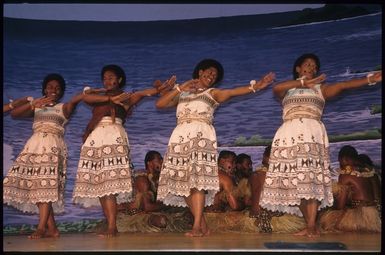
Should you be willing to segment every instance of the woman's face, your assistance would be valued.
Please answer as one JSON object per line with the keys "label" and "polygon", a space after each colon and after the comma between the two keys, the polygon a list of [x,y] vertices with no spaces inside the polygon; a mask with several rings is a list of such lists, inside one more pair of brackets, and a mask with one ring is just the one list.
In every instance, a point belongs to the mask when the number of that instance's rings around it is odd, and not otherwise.
{"label": "woman's face", "polygon": [[119,81],[118,76],[113,72],[108,70],[104,72],[103,77],[103,84],[105,88],[105,89],[109,90],[113,90],[119,87]]}
{"label": "woman's face", "polygon": [[60,84],[57,80],[52,80],[48,82],[44,91],[45,92],[45,96],[50,97],[54,99],[54,101],[58,101],[60,96],[62,92],[62,90]]}
{"label": "woman's face", "polygon": [[304,76],[308,79],[314,79],[318,71],[318,67],[313,59],[309,58],[307,58],[301,65],[296,67],[296,71],[297,71],[299,77],[303,77]]}
{"label": "woman's face", "polygon": [[216,68],[212,67],[209,68],[204,70],[199,70],[199,79],[202,85],[207,88],[211,87],[215,82],[217,78],[218,74],[218,72]]}

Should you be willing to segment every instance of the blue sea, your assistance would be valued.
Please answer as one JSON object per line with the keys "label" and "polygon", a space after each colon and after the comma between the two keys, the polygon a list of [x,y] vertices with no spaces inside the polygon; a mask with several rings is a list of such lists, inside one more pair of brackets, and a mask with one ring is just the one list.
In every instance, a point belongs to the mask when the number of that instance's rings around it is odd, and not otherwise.
{"label": "blue sea", "polygon": [[[123,28],[118,35],[109,31],[110,23],[80,34],[62,33],[57,29],[56,33],[33,30],[26,34],[3,36],[3,102],[24,96],[41,97],[41,83],[45,75],[52,72],[57,72],[63,75],[67,83],[65,95],[62,101],[67,101],[86,86],[101,87],[100,70],[106,64],[117,64],[123,67],[127,76],[127,91],[149,88],[156,79],[164,80],[175,74],[179,83],[190,79],[195,64],[204,58],[213,58],[222,62],[225,72],[224,78],[219,87],[226,88],[248,84],[251,79],[258,79],[270,71],[275,72],[277,81],[291,79],[292,64],[299,55],[309,52],[317,54],[321,61],[321,71],[327,75],[327,84],[366,75],[368,71],[380,65],[382,60],[382,13],[370,15],[333,21],[283,27],[273,27],[257,28],[246,23],[239,24],[239,29],[220,27],[203,32],[198,29],[191,30],[170,26],[158,26],[156,22],[147,23],[145,32],[135,33],[135,23],[127,23],[127,32]],[[273,96],[271,87],[261,92],[232,99],[219,107],[214,118],[220,149],[230,149],[238,153],[247,153],[251,155],[254,167],[260,164],[263,147],[233,147],[234,141],[241,136],[248,138],[255,135],[271,139],[282,122],[282,110],[280,104]],[[346,92],[326,104],[323,120],[329,134],[344,134],[371,129],[381,128],[382,114],[371,115],[369,107],[382,103],[382,83]],[[169,137],[175,125],[175,109],[159,110],[155,108],[156,97],[143,99],[125,125],[131,145],[131,155],[135,169],[143,169],[145,152],[154,149],[164,154]],[[68,173],[65,194],[66,209],[63,215],[56,216],[57,222],[104,218],[100,207],[85,209],[72,204],[71,198],[81,146],[81,137],[91,115],[90,107],[80,104],[66,127],[65,139],[69,150]],[[32,119],[15,120],[6,114],[3,118],[3,176],[6,172],[32,133]],[[338,167],[337,158],[338,149],[346,144],[352,144],[361,153],[367,153],[376,163],[381,165],[381,140],[345,142],[331,144],[332,167]],[[3,206],[3,225],[14,224],[38,224],[38,216],[23,214],[9,207]],[[77,22],[77,30],[82,28],[82,22]]]}

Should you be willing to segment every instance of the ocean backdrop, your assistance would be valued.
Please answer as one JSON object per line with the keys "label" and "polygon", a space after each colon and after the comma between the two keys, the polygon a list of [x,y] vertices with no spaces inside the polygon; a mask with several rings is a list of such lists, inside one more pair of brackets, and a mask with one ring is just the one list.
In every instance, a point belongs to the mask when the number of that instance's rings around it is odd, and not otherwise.
{"label": "ocean backdrop", "polygon": [[[28,95],[36,98],[41,96],[41,83],[46,74],[56,72],[62,74],[67,83],[63,103],[87,86],[102,87],[100,71],[105,64],[116,64],[122,66],[127,76],[126,92],[150,87],[155,79],[164,80],[175,74],[179,84],[191,78],[193,67],[204,58],[214,58],[222,63],[225,71],[223,81],[217,87],[226,88],[248,84],[251,79],[258,79],[270,71],[275,71],[277,82],[292,79],[291,70],[295,59],[303,53],[312,52],[318,55],[321,61],[321,72],[327,74],[327,84],[365,75],[382,63],[382,13],[352,18],[284,27],[271,27],[255,26],[245,21],[232,24],[231,29],[221,26],[213,26],[215,19],[208,19],[209,26],[205,26],[205,20],[200,21],[200,27],[186,21],[150,22],[142,26],[134,22],[119,23],[118,33],[114,22],[44,22],[46,30],[31,25],[27,33],[12,30],[12,26],[4,25],[3,50],[3,102]],[[270,140],[282,122],[282,110],[280,104],[273,96],[271,87],[263,91],[231,100],[217,109],[214,123],[218,138],[219,150],[229,149],[239,153],[248,153],[252,158],[254,167],[260,164],[264,146],[233,147],[235,140],[241,136],[248,138],[256,134]],[[370,106],[382,104],[382,83],[350,91],[326,103],[323,120],[329,135],[336,135],[381,128],[382,114],[370,115]],[[155,149],[164,155],[168,140],[175,125],[175,109],[159,110],[155,108],[156,97],[143,99],[125,125],[131,146],[131,155],[135,169],[143,169],[145,152]],[[81,103],[66,127],[65,139],[69,152],[65,198],[65,213],[56,217],[58,222],[104,218],[100,207],[85,209],[72,204],[71,199],[80,151],[82,134],[91,116],[91,108]],[[3,118],[3,177],[7,172],[10,166],[32,133],[32,119],[15,120],[6,114]],[[346,144],[352,144],[361,153],[367,153],[377,165],[381,165],[381,139],[371,140],[331,143],[332,169],[338,168],[337,156],[339,149]],[[3,206],[3,226],[11,224],[38,224],[37,215],[27,215],[7,206]],[[72,26],[79,33],[70,33]],[[174,26],[182,23],[187,25]]]}

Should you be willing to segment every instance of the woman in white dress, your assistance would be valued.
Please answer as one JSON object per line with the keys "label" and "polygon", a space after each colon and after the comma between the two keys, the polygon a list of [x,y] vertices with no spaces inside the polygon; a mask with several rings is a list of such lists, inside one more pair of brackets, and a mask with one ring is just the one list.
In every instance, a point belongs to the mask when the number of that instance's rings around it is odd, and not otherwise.
{"label": "woman in white dress", "polygon": [[193,79],[185,82],[181,85],[176,85],[174,89],[161,97],[156,104],[157,108],[177,107],[176,115],[177,119],[177,125],[171,135],[161,172],[159,182],[157,199],[167,205],[178,206],[188,206],[194,217],[193,227],[191,232],[186,233],[187,236],[202,236],[210,234],[203,215],[204,206],[213,204],[214,194],[219,191],[217,156],[217,141],[215,129],[213,125],[213,114],[218,105],[235,96],[243,95],[261,90],[271,83],[275,76],[271,72],[258,81],[252,80],[249,85],[230,89],[219,89],[211,87],[221,81],[223,77],[223,69],[221,64],[215,60],[209,59],[204,59],[194,68]]}
{"label": "woman in white dress", "polygon": [[107,221],[107,229],[100,235],[104,237],[114,237],[118,232],[116,224],[117,210],[117,205],[123,203],[129,202],[132,198],[132,186],[130,150],[128,136],[123,126],[133,107],[141,100],[147,96],[152,96],[160,93],[163,89],[167,89],[168,83],[155,85],[155,87],[146,89],[132,93],[126,92],[122,90],[126,83],[126,77],[122,67],[115,65],[107,65],[102,68],[101,77],[104,87],[100,89],[85,88],[83,101],[92,106],[92,118],[88,124],[84,135],[76,177],[75,185],[73,193],[73,202],[86,207],[101,205]]}
{"label": "woman in white dress", "polygon": [[3,181],[3,202],[23,212],[34,213],[39,213],[39,223],[35,232],[28,237],[34,239],[44,237],[59,237],[59,232],[54,221],[54,213],[60,213],[64,211],[64,206],[63,199],[66,174],[67,148],[63,138],[64,134],[64,126],[82,97],[81,93],[75,96],[67,103],[58,103],[64,94],[65,88],[65,80],[58,74],[50,74],[45,77],[42,90],[44,97],[33,100],[30,96],[27,102],[14,108],[11,112],[11,117],[34,117],[33,134],[24,147],[22,151],[16,159]]}
{"label": "woman in white dress", "polygon": [[332,98],[346,90],[374,84],[382,80],[382,72],[369,73],[366,77],[330,84],[321,84],[325,79],[325,74],[318,75],[320,64],[318,57],[311,53],[300,56],[293,65],[293,72],[294,80],[285,81],[274,86],[273,91],[276,96],[282,100],[283,110],[283,123],[277,131],[273,140],[269,163],[269,168],[267,172],[261,199],[261,206],[269,210],[289,213],[304,217],[307,227],[295,235],[306,235],[310,237],[319,236],[319,231],[316,225],[317,210],[333,205],[333,200],[330,171],[329,146],[328,138],[325,127],[321,120],[325,100]]}

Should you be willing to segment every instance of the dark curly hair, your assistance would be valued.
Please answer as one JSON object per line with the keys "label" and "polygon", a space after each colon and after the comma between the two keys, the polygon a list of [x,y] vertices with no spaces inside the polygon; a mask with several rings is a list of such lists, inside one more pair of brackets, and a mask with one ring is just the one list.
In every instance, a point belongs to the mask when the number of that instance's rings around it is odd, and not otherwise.
{"label": "dark curly hair", "polygon": [[358,153],[356,149],[353,146],[349,145],[344,145],[340,150],[338,154],[338,158],[339,160],[343,158],[347,158],[355,160],[359,159],[358,158]]}
{"label": "dark curly hair", "polygon": [[101,71],[101,78],[103,81],[103,76],[106,71],[112,71],[118,78],[118,79],[122,78],[121,79],[119,82],[119,88],[121,88],[125,86],[126,84],[126,77],[125,73],[121,67],[117,65],[111,64],[103,67]]}
{"label": "dark curly hair", "polygon": [[307,53],[302,55],[298,58],[297,58],[293,66],[292,72],[294,80],[298,78],[299,78],[299,76],[296,70],[297,65],[298,66],[301,66],[304,61],[309,58],[314,60],[316,64],[317,68],[317,74],[320,69],[320,62],[319,57],[312,53]]}
{"label": "dark curly hair", "polygon": [[205,59],[201,61],[195,66],[195,67],[192,75],[193,79],[197,79],[199,76],[199,71],[209,69],[210,67],[214,67],[217,71],[217,77],[214,83],[212,84],[215,84],[219,82],[223,79],[224,74],[224,70],[222,65],[217,61],[213,59]]}
{"label": "dark curly hair", "polygon": [[159,157],[161,160],[162,158],[161,154],[157,151],[151,150],[150,152],[149,150],[145,156],[145,160],[144,161],[146,169],[147,167],[147,163],[151,161],[157,157]]}
{"label": "dark curly hair", "polygon": [[65,91],[66,85],[64,78],[59,74],[55,73],[50,73],[52,74],[48,74],[44,79],[42,83],[42,95],[45,96],[45,90],[49,81],[55,80],[58,81],[59,84],[61,88],[61,92],[59,96],[59,98],[60,100],[63,96]]}

